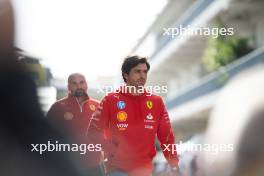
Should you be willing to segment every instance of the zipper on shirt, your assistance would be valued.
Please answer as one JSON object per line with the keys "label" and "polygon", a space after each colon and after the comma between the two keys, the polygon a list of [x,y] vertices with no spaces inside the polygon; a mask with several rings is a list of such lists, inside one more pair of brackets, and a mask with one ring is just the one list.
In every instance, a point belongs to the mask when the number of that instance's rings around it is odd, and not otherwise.
{"label": "zipper on shirt", "polygon": [[87,102],[88,101],[90,100],[86,100],[80,104],[77,98],[75,98],[77,102],[81,113],[83,112],[83,104]]}
{"label": "zipper on shirt", "polygon": [[140,122],[142,120],[143,116],[142,109],[141,104],[142,106],[142,99],[140,98],[139,97],[138,101],[137,105],[138,103],[139,114]]}
{"label": "zipper on shirt", "polygon": [[133,100],[134,104],[134,108],[136,109],[134,109],[136,116],[135,118],[140,121],[142,118],[142,113],[143,115],[142,110],[141,103],[142,105],[141,100],[142,99],[137,98]]}

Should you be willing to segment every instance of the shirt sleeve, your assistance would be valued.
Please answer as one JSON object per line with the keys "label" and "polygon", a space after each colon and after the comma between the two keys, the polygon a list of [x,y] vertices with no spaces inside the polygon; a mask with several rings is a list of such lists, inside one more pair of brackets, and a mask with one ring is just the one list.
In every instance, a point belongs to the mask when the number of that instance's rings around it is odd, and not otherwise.
{"label": "shirt sleeve", "polygon": [[55,117],[59,115],[58,112],[58,107],[57,109],[56,104],[53,104],[49,110],[48,111],[46,115],[46,118],[50,120],[50,119],[54,119]]}
{"label": "shirt sleeve", "polygon": [[159,123],[157,133],[158,140],[160,141],[160,146],[162,150],[164,155],[168,162],[171,166],[178,166],[178,161],[179,161],[176,149],[175,138],[173,132],[168,113],[162,100],[161,101],[161,111]]}
{"label": "shirt sleeve", "polygon": [[97,144],[101,144],[104,151],[105,151],[105,153],[108,148],[107,134],[108,130],[109,122],[109,116],[110,114],[109,107],[107,99],[107,97],[105,97],[100,103],[95,112],[94,112],[88,125],[87,132],[88,133],[86,133],[88,137],[92,142]]}
{"label": "shirt sleeve", "polygon": [[46,115],[46,117],[47,121],[57,128],[58,129],[63,133],[68,132],[68,129],[65,124],[63,107],[58,103],[54,103],[48,111]]}

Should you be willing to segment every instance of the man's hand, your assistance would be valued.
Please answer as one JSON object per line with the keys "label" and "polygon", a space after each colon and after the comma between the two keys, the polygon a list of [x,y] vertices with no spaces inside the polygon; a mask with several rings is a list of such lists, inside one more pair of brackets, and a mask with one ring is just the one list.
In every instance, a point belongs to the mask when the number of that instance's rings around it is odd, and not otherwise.
{"label": "man's hand", "polygon": [[175,167],[171,167],[171,172],[170,176],[180,176],[180,171],[178,166],[173,166]]}

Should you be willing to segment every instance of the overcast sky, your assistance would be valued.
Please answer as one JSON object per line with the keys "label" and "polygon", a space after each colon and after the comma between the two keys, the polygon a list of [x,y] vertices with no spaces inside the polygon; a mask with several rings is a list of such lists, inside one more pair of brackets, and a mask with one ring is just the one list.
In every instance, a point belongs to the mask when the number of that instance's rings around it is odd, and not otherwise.
{"label": "overcast sky", "polygon": [[143,35],[159,13],[166,4],[166,0],[106,0],[13,0],[15,10],[17,30],[16,34],[17,38],[17,46],[43,59],[43,63],[51,68],[51,70],[55,77],[66,78],[70,72],[81,72],[85,74],[89,80],[93,80],[100,76],[115,76],[120,70],[121,59],[128,54],[136,44],[139,38]]}

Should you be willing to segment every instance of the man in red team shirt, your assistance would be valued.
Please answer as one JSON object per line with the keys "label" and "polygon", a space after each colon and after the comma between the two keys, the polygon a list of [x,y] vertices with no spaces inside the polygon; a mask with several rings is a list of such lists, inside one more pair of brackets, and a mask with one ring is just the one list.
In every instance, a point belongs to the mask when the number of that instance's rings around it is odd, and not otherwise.
{"label": "man in red team shirt", "polygon": [[[50,121],[64,129],[63,133],[65,133],[74,139],[79,143],[86,143],[88,146],[90,142],[85,135],[86,135],[87,125],[89,122],[92,115],[95,111],[99,103],[98,101],[89,97],[87,93],[88,86],[85,78],[83,74],[77,73],[73,73],[68,78],[68,96],[61,99],[54,103],[49,110],[47,114],[47,117]],[[83,157],[85,162],[87,162],[88,171],[90,175],[101,176],[101,170],[99,165],[101,158],[101,152],[95,151],[88,151]]]}
{"label": "man in red team shirt", "polygon": [[160,145],[167,160],[171,167],[171,174],[175,176],[179,175],[178,162],[178,158],[175,149],[175,143],[173,131],[170,122],[167,111],[164,105],[162,98],[159,96],[149,94],[144,88],[147,78],[147,74],[150,66],[146,59],[138,56],[132,56],[125,59],[122,66],[122,75],[126,84],[125,86],[121,86],[118,92],[107,94],[98,107],[92,118],[88,128],[88,135],[93,136],[97,143],[100,139],[107,159],[106,166],[109,176],[150,176],[152,172],[152,160],[156,153],[155,140],[156,135],[160,141]]}

